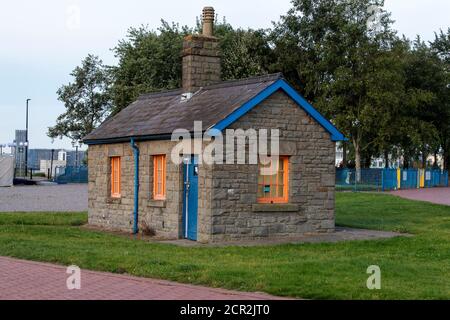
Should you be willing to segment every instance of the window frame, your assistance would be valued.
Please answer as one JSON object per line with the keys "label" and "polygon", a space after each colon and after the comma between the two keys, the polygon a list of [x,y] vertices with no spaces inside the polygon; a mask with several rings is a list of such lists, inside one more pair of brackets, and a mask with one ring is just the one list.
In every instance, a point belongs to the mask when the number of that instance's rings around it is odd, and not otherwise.
{"label": "window frame", "polygon": [[[260,171],[258,172],[257,191],[257,202],[264,204],[275,204],[288,203],[289,199],[289,156],[279,156],[279,161],[283,163],[283,197],[263,197],[259,196],[259,188],[262,184],[263,188],[267,185],[263,180],[263,184],[259,183]],[[276,191],[278,188],[278,178],[280,171],[278,168],[276,175],[272,175],[270,179],[270,187],[274,186]],[[272,184],[272,177],[275,176],[275,182],[276,183]],[[259,165],[257,170],[261,170],[261,165]]]}
{"label": "window frame", "polygon": [[[156,200],[166,200],[166,157],[165,153],[160,155],[153,155],[153,199]],[[161,184],[161,192],[162,193],[158,192],[158,185]],[[160,169],[158,164],[159,160],[161,163],[161,169]],[[161,174],[158,173],[161,172]]]}
{"label": "window frame", "polygon": [[[110,177],[110,194],[111,198],[121,198],[121,157],[119,156],[113,156],[115,157],[110,157],[111,176]],[[117,191],[115,185],[117,182]],[[115,176],[117,172],[117,180]]]}

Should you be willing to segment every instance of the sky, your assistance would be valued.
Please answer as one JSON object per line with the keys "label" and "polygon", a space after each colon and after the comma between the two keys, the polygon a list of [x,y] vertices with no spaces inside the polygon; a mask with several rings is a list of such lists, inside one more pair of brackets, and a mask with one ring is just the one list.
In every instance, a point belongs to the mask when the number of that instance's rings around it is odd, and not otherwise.
{"label": "sky", "polygon": [[[0,144],[8,144],[14,140],[14,129],[25,129],[25,100],[30,97],[29,126],[30,148],[38,148],[71,149],[71,142],[67,139],[53,141],[46,136],[47,128],[55,124],[56,117],[65,111],[63,104],[57,100],[56,90],[62,85],[70,81],[70,73],[88,53],[99,55],[106,64],[115,64],[116,60],[111,50],[120,40],[124,38],[129,27],[145,25],[155,29],[160,25],[160,19],[177,22],[183,25],[194,25],[204,6],[214,6],[219,16],[223,16],[235,27],[267,28],[272,26],[272,21],[278,21],[280,16],[286,13],[291,6],[290,0],[170,0],[160,1],[138,0],[17,0],[2,2],[0,16]],[[385,0],[385,10],[392,12],[392,18],[396,21],[393,28],[413,39],[418,33],[425,40],[433,40],[435,31],[450,28],[450,0]]]}

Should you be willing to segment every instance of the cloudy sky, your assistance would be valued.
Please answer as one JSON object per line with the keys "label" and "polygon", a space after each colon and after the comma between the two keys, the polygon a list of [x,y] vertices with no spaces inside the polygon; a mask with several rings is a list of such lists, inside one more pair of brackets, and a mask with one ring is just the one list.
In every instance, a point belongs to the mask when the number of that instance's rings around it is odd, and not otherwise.
{"label": "cloudy sky", "polygon": [[[57,140],[53,142],[46,135],[47,127],[53,125],[57,116],[64,111],[63,105],[57,100],[56,93],[57,88],[70,81],[69,74],[89,52],[98,55],[108,64],[114,64],[115,60],[110,50],[124,37],[129,27],[146,24],[153,28],[158,27],[161,18],[193,26],[204,5],[213,5],[220,16],[225,16],[233,26],[250,27],[255,28],[268,27],[290,8],[290,0],[192,0],[188,1],[176,0],[155,1],[143,0],[15,0],[2,3],[0,15],[0,144],[12,143],[15,129],[25,129],[25,100],[31,97],[30,110],[30,148],[70,148],[70,140]],[[450,28],[450,0],[386,0],[385,9],[391,12],[393,18],[396,22],[394,26],[399,32],[411,38],[419,33],[424,40],[432,40],[434,31]]]}

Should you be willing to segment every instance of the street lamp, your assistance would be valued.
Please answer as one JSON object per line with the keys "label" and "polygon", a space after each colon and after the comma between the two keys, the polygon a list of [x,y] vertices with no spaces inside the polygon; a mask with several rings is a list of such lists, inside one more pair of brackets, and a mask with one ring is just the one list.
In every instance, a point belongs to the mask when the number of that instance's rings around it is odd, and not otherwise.
{"label": "street lamp", "polygon": [[26,142],[25,151],[25,171],[27,174],[28,168],[28,113],[29,101],[31,101],[31,99],[27,99],[26,102],[26,131],[25,144]]}
{"label": "street lamp", "polygon": [[72,147],[74,147],[76,151],[75,163],[75,167],[78,167],[79,158],[78,155],[78,150],[79,146],[80,146],[78,141],[72,141]]}

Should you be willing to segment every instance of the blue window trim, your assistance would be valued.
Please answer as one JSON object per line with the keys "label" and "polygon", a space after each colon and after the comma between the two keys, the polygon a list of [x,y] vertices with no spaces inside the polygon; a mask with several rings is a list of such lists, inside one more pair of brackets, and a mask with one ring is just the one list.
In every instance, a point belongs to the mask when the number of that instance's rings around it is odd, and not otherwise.
{"label": "blue window trim", "polygon": [[225,118],[210,128],[212,129],[216,129],[221,131],[225,129],[267,98],[277,91],[281,89],[325,129],[330,133],[332,141],[347,141],[343,134],[329,121],[325,118],[309,103],[292,87],[283,79],[280,79],[262,91],[257,95],[244,104]]}

